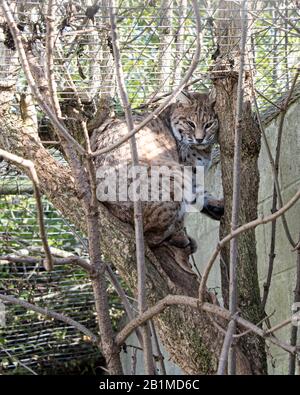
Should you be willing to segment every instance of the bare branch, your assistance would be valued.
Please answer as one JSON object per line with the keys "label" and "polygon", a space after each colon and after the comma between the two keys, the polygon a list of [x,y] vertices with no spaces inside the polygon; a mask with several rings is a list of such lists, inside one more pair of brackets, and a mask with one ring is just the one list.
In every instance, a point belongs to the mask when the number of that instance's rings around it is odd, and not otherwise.
{"label": "bare branch", "polygon": [[[231,228],[231,232],[235,231],[239,224],[240,194],[241,155],[242,129],[243,108],[244,96],[244,78],[245,56],[248,26],[248,4],[247,0],[243,0],[242,5],[241,17],[242,29],[242,35],[240,45],[240,60],[238,81],[235,126],[234,157],[233,170],[233,188],[232,207]],[[238,243],[238,236],[232,239],[230,247],[230,271],[229,294],[229,309],[231,314],[235,314],[237,310],[237,295],[238,291],[237,284]],[[236,354],[233,347],[229,351],[228,373],[232,375],[236,374]],[[232,337],[235,331],[235,321],[233,320],[228,328],[229,334],[226,334],[224,342],[227,340],[227,347],[231,347],[232,339],[228,339],[230,332]],[[223,344],[222,355],[226,356],[228,353]],[[223,369],[221,364],[220,371]]]}
{"label": "bare branch", "polygon": [[287,18],[284,14],[283,15],[279,8],[276,4],[276,1],[273,0],[272,3],[275,8],[277,12],[286,23],[300,35],[300,29],[295,23],[294,24],[290,18]]}
{"label": "bare branch", "polygon": [[[17,359],[17,363],[32,374],[35,375],[39,375],[34,371],[28,366],[18,359]],[[0,347],[1,349],[9,358],[14,359],[17,357],[14,356],[0,344]]]}
{"label": "bare branch", "polygon": [[162,375],[166,375],[167,374],[165,365],[164,361],[164,357],[161,351],[157,334],[155,326],[153,320],[151,320],[150,323],[151,331],[154,339],[155,349],[156,347],[157,358],[159,361],[161,372]]}
{"label": "bare branch", "polygon": [[[58,264],[63,265],[73,264],[77,265],[81,267],[88,272],[92,274],[93,274],[93,269],[91,265],[85,260],[77,256],[67,256],[69,257],[61,258],[56,258],[52,257],[52,261],[54,265]],[[28,264],[36,264],[43,261],[43,258],[29,256],[7,255],[0,255],[0,261],[4,262],[8,262]]]}
{"label": "bare branch", "polygon": [[79,331],[86,335],[93,343],[99,345],[99,338],[94,334],[87,328],[81,324],[71,318],[59,313],[49,310],[46,308],[42,308],[40,307],[25,301],[21,299],[16,298],[12,296],[0,294],[0,300],[16,305],[19,305],[23,307],[28,310],[31,310],[43,315],[63,322],[75,328]]}
{"label": "bare branch", "polygon": [[[82,22],[79,28],[76,32],[73,33],[75,36],[73,41],[68,51],[67,56],[67,60],[71,60],[73,54],[74,46],[76,45],[77,41],[77,35],[81,33],[83,28],[85,32],[84,26],[85,27],[87,25],[89,20],[94,20],[94,16],[95,16],[99,9],[98,2],[99,4],[99,0],[95,0],[91,6],[87,7],[85,14],[85,17]],[[101,25],[101,29],[107,29],[107,27]]]}
{"label": "bare branch", "polygon": [[[117,293],[121,300],[127,315],[130,321],[134,319],[134,315],[132,307],[128,301],[128,299],[124,290],[121,286],[115,274],[111,268],[109,264],[106,264],[106,268],[109,278]],[[143,343],[141,335],[139,328],[136,328],[136,334],[138,339],[141,346],[142,348],[143,344]]]}
{"label": "bare branch", "polygon": [[[286,115],[288,108],[289,103],[293,94],[299,75],[300,71],[300,65],[298,65],[297,70],[294,77],[291,88],[286,99],[283,104],[279,122],[277,138],[276,154],[275,158],[274,169],[278,180],[278,174],[280,158],[281,148],[281,143],[283,132],[283,128]],[[282,197],[280,193],[279,184],[278,182],[274,181],[275,182],[273,194],[275,194],[274,202],[275,204],[274,206],[276,210],[276,205],[277,201],[276,192],[277,192],[280,206],[282,207],[283,203]],[[284,228],[288,239],[293,248],[296,244],[292,238],[287,223],[285,216],[283,216],[282,219]],[[278,188],[279,194],[277,191]],[[273,178],[276,179],[276,177]]]}
{"label": "bare branch", "polygon": [[51,103],[57,117],[61,119],[61,113],[60,106],[57,95],[57,92],[55,88],[54,69],[54,61],[53,57],[55,41],[55,16],[57,7],[56,6],[56,0],[49,0],[48,3],[47,13],[46,20],[47,21],[46,26],[47,33],[46,36],[46,74],[49,90]]}
{"label": "bare branch", "polygon": [[292,320],[293,319],[289,318],[284,321],[280,323],[265,331],[266,335],[272,334],[277,331],[290,324]]}
{"label": "bare branch", "polygon": [[[136,254],[138,281],[138,308],[141,315],[147,308],[145,281],[146,277],[145,254],[145,249],[143,225],[143,217],[142,204],[140,199],[134,199],[134,224],[136,243]],[[126,89],[121,61],[115,14],[115,5],[114,0],[110,0],[109,12],[111,27],[111,37],[113,49],[118,88],[119,93],[122,106],[125,112],[127,127],[129,133],[134,127],[134,123],[131,109]],[[155,374],[155,370],[153,362],[153,354],[151,341],[151,337],[148,325],[143,325],[141,330],[144,354],[144,365],[146,374],[151,375]],[[139,160],[137,146],[134,134],[130,139],[131,153],[133,166],[135,167],[139,165]]]}
{"label": "bare branch", "polygon": [[[255,12],[248,10],[248,13],[256,19],[258,19],[265,23],[267,25],[271,27],[273,27],[279,30],[279,31],[286,32],[290,34],[290,36],[298,37],[298,34],[293,34],[289,29],[285,29],[285,28],[277,24],[266,18],[264,18],[260,15]],[[240,4],[237,0],[232,0],[233,3],[237,5],[241,5]]]}
{"label": "bare branch", "polygon": [[207,280],[212,267],[222,247],[232,239],[242,233],[250,229],[256,228],[257,226],[268,223],[279,217],[288,210],[299,200],[300,196],[300,189],[283,207],[281,207],[277,212],[265,217],[263,216],[245,224],[239,227],[235,230],[223,238],[218,244],[205,267],[204,274],[203,272],[201,283],[199,289],[199,296],[200,304],[204,299],[205,292]]}
{"label": "bare branch", "polygon": [[[208,313],[216,315],[225,320],[230,321],[233,317],[230,312],[226,309],[216,305],[205,302],[199,305],[199,299],[191,297],[179,295],[168,295],[135,319],[129,323],[120,331],[116,337],[116,343],[120,346],[124,343],[127,337],[131,334],[134,329],[164,311],[167,307],[175,305],[182,305],[189,306],[195,309],[200,309]],[[289,345],[272,336],[266,334],[262,329],[241,317],[237,316],[235,318],[237,324],[242,327],[255,333],[259,336],[276,345],[289,353],[296,354],[298,348]]]}
{"label": "bare branch", "polygon": [[28,170],[30,179],[31,179],[33,184],[35,195],[37,208],[37,212],[40,234],[46,258],[44,261],[45,269],[49,271],[53,269],[53,260],[47,239],[47,235],[44,220],[43,207],[41,198],[41,194],[39,186],[39,181],[33,162],[20,157],[16,155],[10,153],[0,148],[0,156],[1,156],[8,161],[12,162]]}
{"label": "bare branch", "polygon": [[228,323],[228,328],[226,332],[222,348],[219,360],[217,375],[223,375],[225,374],[228,361],[229,351],[233,341],[234,331],[235,333],[236,327],[235,320],[233,319]]}
{"label": "bare branch", "polygon": [[49,106],[45,101],[43,96],[40,92],[37,86],[33,76],[31,72],[26,53],[22,40],[22,38],[15,21],[9,6],[6,0],[3,0],[1,3],[3,13],[11,31],[12,36],[13,36],[16,48],[18,52],[22,67],[24,71],[29,85],[38,103],[41,108],[47,115],[53,124],[65,139],[74,146],[79,153],[85,154],[85,151],[81,145],[71,136],[69,132],[65,127],[60,121],[52,110]]}
{"label": "bare branch", "polygon": [[[255,94],[253,76],[251,76],[253,97],[257,118],[260,128],[267,153],[270,162],[274,180],[273,197],[272,208],[271,212],[274,213],[277,208],[277,197],[280,208],[283,206],[283,200],[279,182],[278,175],[281,141],[283,127],[283,123],[288,104],[292,96],[299,73],[299,69],[295,75],[292,86],[286,99],[284,105],[281,109],[282,112],[280,126],[278,132],[276,152],[276,158],[274,162],[270,146],[268,141],[259,110],[257,100]],[[273,270],[273,265],[275,257],[275,244],[276,224],[276,220],[272,221],[270,250],[269,257],[269,263],[266,283],[264,285],[264,291],[262,301],[262,308],[265,309],[271,282]],[[288,241],[294,246],[296,246],[292,238],[285,215],[283,213],[282,218],[283,225]]]}
{"label": "bare branch", "polygon": [[201,24],[197,1],[196,0],[192,0],[193,9],[195,14],[196,26],[196,42],[197,44],[195,52],[189,68],[179,85],[167,99],[138,125],[133,128],[130,133],[129,133],[115,143],[107,147],[101,149],[92,153],[93,157],[109,152],[117,148],[125,142],[127,141],[145,126],[153,119],[159,115],[168,105],[175,101],[176,98],[180,93],[187,83],[191,77],[197,66],[200,58],[201,48]]}
{"label": "bare branch", "polygon": [[173,10],[172,5],[172,1],[168,0],[162,0],[159,12],[160,16],[160,22],[159,24],[163,27],[157,27],[160,32],[159,36],[160,38],[160,44],[157,63],[158,82],[157,82],[159,90],[163,92],[168,92],[171,84],[172,60],[172,43],[173,39],[172,28],[172,16]]}

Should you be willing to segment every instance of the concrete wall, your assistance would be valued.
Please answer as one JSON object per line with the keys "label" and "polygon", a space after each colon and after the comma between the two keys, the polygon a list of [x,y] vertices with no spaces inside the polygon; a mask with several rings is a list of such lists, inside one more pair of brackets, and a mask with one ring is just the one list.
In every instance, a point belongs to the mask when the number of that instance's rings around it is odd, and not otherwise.
{"label": "concrete wall", "polygon": [[[291,247],[287,240],[281,220],[278,220],[276,236],[276,255],[272,282],[267,307],[267,314],[275,313],[270,319],[272,325],[291,317],[291,306],[293,302],[293,292],[295,284],[296,253],[291,251]],[[280,171],[279,178],[284,202],[288,201],[300,187],[300,99],[290,106],[286,117],[282,142]],[[218,240],[218,224],[200,215],[191,214],[187,219],[188,232],[196,238],[199,246],[195,258],[197,264],[201,272]],[[263,144],[259,160],[260,176],[259,205],[258,209],[259,215],[269,215],[272,204],[273,181],[271,168],[264,144]],[[256,228],[259,279],[262,290],[268,267],[271,224]],[[270,374],[287,374],[288,360],[287,354],[280,349],[272,346],[270,350],[269,369]],[[298,240],[300,229],[300,203],[298,202],[286,215],[290,230],[294,240]],[[220,193],[221,185],[220,165],[211,170],[206,183],[206,189]],[[279,117],[277,117],[266,126],[267,137],[274,157],[276,147]],[[220,292],[220,274],[219,265],[217,262],[209,278],[208,285]],[[279,338],[289,341],[290,325],[284,329],[277,332]]]}
{"label": "concrete wall", "polygon": [[[274,313],[270,320],[272,325],[280,322],[291,316],[291,308],[295,283],[296,253],[291,251],[291,247],[287,241],[281,220],[278,220],[276,238],[276,256],[274,264],[274,272],[267,307],[267,314]],[[293,196],[300,186],[300,99],[290,106],[286,118],[282,142],[280,173],[279,175],[284,203]],[[215,247],[219,238],[219,228],[218,223],[200,214],[190,213],[186,219],[187,232],[196,239],[198,244],[198,249],[195,255],[196,264],[201,272]],[[265,215],[270,214],[272,203],[272,193],[273,189],[272,172],[264,145],[263,144],[259,160],[260,176],[259,205],[258,212]],[[268,267],[268,260],[271,223],[256,229],[259,279],[262,290]],[[288,366],[288,355],[272,345],[269,350],[269,374],[286,374]],[[206,180],[205,188],[218,196],[222,195],[220,164],[212,168]],[[300,229],[300,203],[298,202],[286,215],[290,230],[294,240],[298,240]],[[266,126],[266,133],[274,156],[276,144],[279,118],[277,117]],[[219,263],[216,262],[208,281],[208,286],[216,291],[221,303],[220,276]],[[132,349],[129,348],[127,353],[123,353],[122,360],[126,373],[130,372],[132,361]],[[181,374],[180,369],[170,362],[166,352],[165,357],[168,374]],[[277,332],[278,337],[288,342],[290,326]],[[142,356],[139,350],[137,356],[137,374],[142,374]],[[132,335],[127,344],[137,344],[136,336]]]}

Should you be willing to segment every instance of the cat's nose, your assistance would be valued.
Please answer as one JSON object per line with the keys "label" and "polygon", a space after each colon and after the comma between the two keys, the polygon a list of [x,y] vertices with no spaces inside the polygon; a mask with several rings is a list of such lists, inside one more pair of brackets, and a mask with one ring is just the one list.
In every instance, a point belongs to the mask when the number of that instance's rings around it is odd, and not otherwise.
{"label": "cat's nose", "polygon": [[202,137],[201,139],[197,138],[196,140],[197,144],[201,144],[202,143],[204,139]]}

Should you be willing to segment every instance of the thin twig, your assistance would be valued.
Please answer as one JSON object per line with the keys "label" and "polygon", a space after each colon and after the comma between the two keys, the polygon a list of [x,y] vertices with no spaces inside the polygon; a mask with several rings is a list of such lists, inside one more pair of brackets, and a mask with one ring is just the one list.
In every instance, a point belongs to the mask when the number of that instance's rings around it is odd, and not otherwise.
{"label": "thin twig", "polygon": [[[274,23],[272,21],[262,17],[262,16],[252,11],[248,10],[248,13],[252,16],[253,16],[255,20],[259,20],[263,22],[271,27],[273,27],[281,31],[289,33],[292,36],[298,37],[298,35],[293,35],[290,30],[286,29],[279,25]],[[239,5],[241,4],[236,0],[229,0],[232,1],[234,4]]]}
{"label": "thin twig", "polygon": [[276,4],[276,1],[272,1],[273,5],[278,13],[285,22],[300,35],[300,29],[296,24],[292,22],[291,18],[289,18],[282,14],[282,13],[279,8]]}
{"label": "thin twig", "polygon": [[[111,268],[109,264],[106,264],[106,270],[108,274],[109,279],[116,291],[121,300],[128,318],[130,320],[134,319],[134,316],[133,309],[131,305],[128,300],[127,296],[124,290],[120,284],[115,274]],[[141,347],[143,346],[143,343],[141,334],[139,328],[136,328],[136,334]]]}
{"label": "thin twig", "polygon": [[45,269],[49,271],[53,269],[53,260],[49,246],[47,238],[47,234],[44,219],[43,207],[42,202],[40,188],[39,180],[33,162],[25,159],[1,149],[0,150],[0,157],[2,156],[3,158],[20,166],[28,170],[30,178],[33,184],[36,202],[38,219],[40,234],[46,258],[44,262]]}
{"label": "thin twig", "polygon": [[[85,260],[77,256],[67,256],[69,257],[62,258],[58,258],[52,257],[52,261],[54,265],[66,265],[73,264],[77,265],[81,267],[85,270],[90,273],[93,273],[92,269],[93,270],[91,265]],[[37,257],[28,256],[8,255],[0,255],[0,262],[9,262],[26,264],[30,265],[39,263],[43,261],[43,258]]]}
{"label": "thin twig", "polygon": [[[275,160],[275,173],[278,178],[279,165],[281,150],[281,144],[283,132],[283,128],[286,115],[288,108],[288,106],[295,88],[299,76],[300,70],[300,65],[298,65],[297,70],[294,77],[291,88],[282,106],[282,109],[279,121],[278,131],[277,138],[277,142]],[[288,239],[292,247],[296,247],[296,244],[292,238],[284,215],[282,218],[284,228]],[[282,208],[283,203],[282,198],[280,193],[280,189],[278,188],[279,191],[278,196],[279,203]],[[274,186],[274,191],[276,194],[276,183]]]}
{"label": "thin twig", "polygon": [[228,328],[225,335],[221,352],[219,359],[219,363],[217,373],[217,375],[225,375],[228,360],[229,352],[230,349],[233,341],[233,338],[236,328],[235,320],[233,319],[228,323]]}
{"label": "thin twig", "polygon": [[[138,284],[138,305],[139,313],[141,314],[147,309],[146,292],[146,275],[145,252],[144,234],[143,227],[143,220],[142,201],[135,196],[134,203],[134,223],[136,243],[136,253]],[[115,4],[114,0],[110,0],[109,8],[109,12],[111,27],[111,38],[113,49],[116,73],[119,94],[121,103],[125,113],[128,132],[132,131],[134,128],[134,123],[131,109],[126,89],[121,60],[117,31],[115,11]],[[148,325],[141,326],[141,330],[143,346],[144,365],[145,373],[149,375],[155,374],[155,370],[152,357],[153,353],[152,349],[151,336]],[[137,146],[135,136],[133,135],[130,140],[132,163],[135,168],[139,165],[139,160]]]}
{"label": "thin twig", "polygon": [[[34,371],[28,366],[21,361],[22,360],[17,359],[17,363],[25,369],[34,375],[39,375]],[[12,360],[16,359],[17,358],[13,355],[0,344],[0,347],[3,352]]]}
{"label": "thin twig", "polygon": [[[262,93],[255,88],[254,91],[260,96],[268,102],[273,106],[277,108],[277,109],[281,111],[281,107],[277,104],[273,102],[273,101],[268,98]],[[253,81],[253,78],[252,79]]]}
{"label": "thin twig", "polygon": [[30,303],[24,300],[16,298],[12,296],[0,294],[0,300],[12,304],[21,306],[28,310],[31,310],[43,315],[63,322],[75,328],[79,331],[86,335],[94,344],[99,344],[99,338],[94,334],[87,328],[78,322],[69,317],[64,315],[45,308],[40,307]]}
{"label": "thin twig", "polygon": [[[106,264],[107,273],[110,280],[122,302],[124,306],[127,315],[130,320],[134,319],[134,316],[132,306],[129,304],[128,299],[124,291],[115,275],[110,266]],[[63,258],[53,258],[54,265],[66,265],[73,264],[77,265],[81,267],[93,276],[94,275],[94,271],[92,267],[86,260],[81,258],[77,256],[70,256]],[[42,258],[35,257],[29,256],[4,255],[0,255],[0,262],[9,262],[27,264],[39,264],[42,260]],[[142,342],[141,335],[138,328],[136,330],[137,337],[142,347]]]}
{"label": "thin twig", "polygon": [[9,6],[6,0],[2,0],[1,5],[3,12],[3,14],[9,26],[12,35],[14,40],[15,46],[17,50],[23,70],[26,76],[27,81],[38,103],[41,108],[47,115],[55,128],[57,128],[64,138],[75,147],[77,151],[82,154],[86,154],[84,148],[71,136],[69,132],[46,102],[43,95],[41,94],[33,76],[31,72],[22,40],[22,37],[13,16]]}
{"label": "thin twig", "polygon": [[207,280],[210,272],[215,261],[220,251],[224,246],[227,243],[233,238],[246,231],[255,228],[260,225],[268,223],[279,217],[284,213],[290,209],[300,198],[300,188],[295,195],[282,207],[276,212],[266,217],[262,216],[256,219],[241,226],[226,236],[220,241],[218,243],[216,247],[206,265],[202,277],[199,289],[199,298],[200,304],[203,302],[205,293]]}
{"label": "thin twig", "polygon": [[180,93],[187,83],[193,74],[198,65],[200,57],[201,49],[201,24],[197,1],[196,0],[192,0],[192,4],[195,15],[196,27],[196,47],[194,55],[188,70],[187,71],[181,82],[178,86],[168,98],[157,108],[138,125],[133,128],[130,133],[129,133],[115,143],[107,147],[105,147],[92,153],[93,157],[109,152],[117,148],[121,145],[127,141],[138,132],[145,126],[153,119],[157,117],[162,111],[166,109],[170,103],[174,102],[176,98]]}
{"label": "thin twig", "polygon": [[292,320],[292,318],[289,318],[280,323],[276,325],[265,331],[266,336],[267,335],[272,334],[277,331],[290,324]]}
{"label": "thin twig", "polygon": [[133,353],[131,359],[132,357],[131,370],[131,375],[135,375],[134,376],[136,375],[137,357],[137,353],[138,349],[136,347],[134,348],[133,349]]}
{"label": "thin twig", "polygon": [[[274,315],[275,311],[275,309],[272,313],[267,316],[266,316],[257,323],[255,324],[258,326],[259,326],[264,322],[268,320],[269,320],[270,317]],[[246,335],[252,331],[250,330],[248,330],[241,333],[237,334],[234,335],[235,340],[236,339],[238,339]]]}
{"label": "thin twig", "polygon": [[[278,198],[279,207],[283,207],[283,200],[278,177],[281,143],[284,121],[289,102],[292,96],[299,74],[299,69],[295,75],[292,86],[282,108],[281,107],[282,112],[279,125],[277,138],[276,155],[275,161],[274,161],[260,114],[255,94],[253,96],[258,121],[267,153],[271,166],[274,181],[273,192],[272,207],[271,212],[274,213],[277,209],[277,200]],[[267,279],[264,285],[264,290],[262,300],[262,308],[265,309],[271,283],[274,263],[275,255],[276,222],[276,220],[272,221],[271,234],[271,238]],[[286,236],[292,246],[295,247],[295,243],[292,238],[285,215],[281,217]],[[252,89],[254,93],[254,90],[253,76],[252,78]]]}
{"label": "thin twig", "polygon": [[[87,8],[86,11],[87,12],[89,8],[91,12],[91,16],[92,14],[94,15],[90,17],[86,15],[85,16],[81,24],[78,29],[74,32],[75,36],[73,41],[69,49],[66,57],[66,61],[68,60],[70,61],[72,57],[74,54],[73,50],[75,45],[77,42],[77,36],[88,23],[90,19],[93,19],[97,12],[99,8],[98,4],[99,2],[99,0],[95,0],[92,5]],[[104,26],[102,27],[107,29],[107,27]],[[69,61],[68,65],[71,63]]]}
{"label": "thin twig", "polygon": [[[241,153],[242,131],[243,113],[244,91],[244,78],[245,56],[248,27],[248,4],[247,0],[243,0],[240,20],[242,24],[242,35],[240,45],[240,60],[238,81],[236,110],[235,127],[234,152],[233,173],[233,186],[232,207],[231,228],[231,232],[234,232],[237,228],[239,224],[240,196],[240,191],[241,187],[240,183],[241,167]],[[230,271],[229,294],[229,309],[231,314],[235,314],[237,310],[237,293],[238,295],[237,278],[238,248],[238,236],[232,239],[230,246]],[[231,335],[231,339],[228,339],[229,335],[226,334],[224,342],[227,340],[227,344],[228,350],[223,348],[222,353],[227,356],[229,349],[228,374],[235,375],[236,371],[236,355],[234,347],[229,348],[232,342],[232,337],[235,332],[235,321],[233,320],[228,328],[228,331]],[[223,365],[220,366],[220,371],[224,370]]]}
{"label": "thin twig", "polygon": [[151,330],[153,335],[155,347],[156,348],[157,358],[158,358],[161,372],[162,375],[166,375],[166,369],[164,361],[164,357],[161,351],[157,334],[155,326],[153,320],[151,320],[150,323]]}
{"label": "thin twig", "polygon": [[53,53],[54,55],[55,35],[55,22],[56,4],[56,0],[49,0],[48,3],[47,13],[46,20],[46,66],[46,74],[50,96],[51,103],[54,111],[55,111],[57,117],[61,119],[61,113],[60,106],[57,95],[57,92],[55,88],[54,67],[54,60]]}

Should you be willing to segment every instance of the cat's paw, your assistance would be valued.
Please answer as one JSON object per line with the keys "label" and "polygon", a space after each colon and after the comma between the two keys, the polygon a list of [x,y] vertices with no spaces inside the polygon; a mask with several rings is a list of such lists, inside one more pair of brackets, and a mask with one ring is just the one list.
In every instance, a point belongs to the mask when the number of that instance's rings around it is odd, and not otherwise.
{"label": "cat's paw", "polygon": [[201,212],[206,215],[215,220],[216,220],[220,221],[222,216],[224,215],[224,200],[215,198],[211,195],[210,194],[206,194],[204,198],[204,204],[202,209]]}

